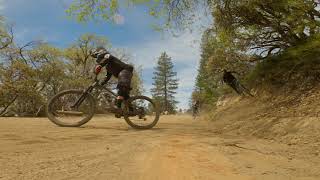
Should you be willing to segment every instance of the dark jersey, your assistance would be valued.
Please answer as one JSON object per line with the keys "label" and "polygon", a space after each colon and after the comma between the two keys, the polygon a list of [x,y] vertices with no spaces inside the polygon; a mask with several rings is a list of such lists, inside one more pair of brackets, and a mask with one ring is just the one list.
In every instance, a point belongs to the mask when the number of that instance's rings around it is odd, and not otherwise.
{"label": "dark jersey", "polygon": [[130,71],[131,73],[133,70],[133,66],[132,66],[121,61],[117,58],[107,53],[106,53],[102,59],[98,58],[96,62],[103,67],[105,66],[106,67],[108,80],[110,79],[112,75],[118,78],[119,75],[121,71],[126,70]]}
{"label": "dark jersey", "polygon": [[121,71],[126,69],[127,70],[132,71],[133,69],[133,67],[132,66],[121,61],[115,57],[111,55],[106,60],[106,58],[102,60],[99,64],[104,67],[105,66],[108,73],[112,74],[113,76],[118,77],[118,76]]}
{"label": "dark jersey", "polygon": [[232,74],[232,72],[224,72],[223,77],[223,81],[226,83],[230,83],[236,79]]}

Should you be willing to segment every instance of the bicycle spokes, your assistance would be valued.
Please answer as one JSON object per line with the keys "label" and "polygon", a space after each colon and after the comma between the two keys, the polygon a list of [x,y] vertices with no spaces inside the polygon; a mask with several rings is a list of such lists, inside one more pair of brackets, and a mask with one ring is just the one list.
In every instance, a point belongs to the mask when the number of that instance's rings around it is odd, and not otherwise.
{"label": "bicycle spokes", "polygon": [[138,98],[131,100],[126,112],[128,117],[127,118],[129,119],[126,119],[129,124],[130,125],[136,128],[144,128],[152,125],[158,119],[159,115],[159,114],[155,105],[151,100],[145,97],[140,97],[142,98]]}
{"label": "bicycle spokes", "polygon": [[64,125],[65,124],[67,125],[76,124],[92,114],[92,106],[93,106],[92,102],[87,99],[85,95],[80,92],[69,92],[71,93],[67,93],[61,94],[62,95],[56,97],[50,106],[49,112],[51,112],[57,122]]}

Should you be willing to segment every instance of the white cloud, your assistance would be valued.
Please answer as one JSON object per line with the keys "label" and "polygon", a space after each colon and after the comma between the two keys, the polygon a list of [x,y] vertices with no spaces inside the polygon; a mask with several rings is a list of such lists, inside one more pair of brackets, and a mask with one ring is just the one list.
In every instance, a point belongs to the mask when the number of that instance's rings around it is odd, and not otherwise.
{"label": "white cloud", "polygon": [[183,84],[182,88],[189,87],[193,87],[194,85],[195,80],[197,75],[198,63],[199,58],[198,57],[196,64],[191,64],[194,66],[190,66],[183,69],[178,72],[178,76],[179,82],[182,86]]}
{"label": "white cloud", "polygon": [[0,11],[5,9],[5,0],[0,0]]}
{"label": "white cloud", "polygon": [[192,65],[196,64],[199,57],[199,42],[201,33],[199,34],[194,34],[186,33],[178,37],[170,37],[148,40],[141,44],[142,43],[133,44],[127,48],[133,53],[135,63],[143,65],[143,68],[152,68],[156,65],[156,60],[164,50],[170,56],[175,64],[179,64]]}
{"label": "white cloud", "polygon": [[[144,71],[147,71],[148,77],[142,77],[149,83],[145,83],[145,88],[148,93],[152,86],[150,82],[152,81],[152,75],[150,73],[156,65],[157,59],[163,51],[166,51],[167,53],[172,59],[177,71],[179,82],[179,88],[176,97],[179,102],[178,107],[181,108],[188,108],[188,104],[194,85],[196,79],[197,73],[200,57],[200,48],[201,38],[203,31],[207,29],[212,23],[212,17],[204,12],[202,7],[200,8],[198,13],[195,18],[195,22],[190,29],[194,32],[191,33],[185,32],[181,34],[177,37],[167,36],[163,38],[159,38],[151,37],[143,42],[138,42],[133,44],[129,44],[127,48],[129,52],[133,55],[135,64],[142,65]],[[140,13],[138,17],[140,19],[135,26],[142,27],[141,23],[150,22],[146,20],[150,17],[141,16]],[[132,18],[131,16],[126,18]]]}
{"label": "white cloud", "polygon": [[123,25],[125,22],[125,17],[119,14],[116,14],[116,16],[115,14],[113,18],[115,22],[117,25]]}
{"label": "white cloud", "polygon": [[186,90],[182,91],[180,90],[176,95],[176,99],[179,103],[178,106],[179,110],[180,108],[183,109],[188,109],[189,107],[189,103],[188,105],[191,96],[192,90],[190,89],[191,90]]}

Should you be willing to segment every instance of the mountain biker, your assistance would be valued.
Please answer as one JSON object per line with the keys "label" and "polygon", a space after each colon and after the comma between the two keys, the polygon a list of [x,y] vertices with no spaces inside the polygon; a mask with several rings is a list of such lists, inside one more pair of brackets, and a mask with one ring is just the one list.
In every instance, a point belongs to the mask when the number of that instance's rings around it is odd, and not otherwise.
{"label": "mountain biker", "polygon": [[95,74],[98,75],[104,66],[106,68],[107,72],[107,74],[103,81],[99,84],[103,85],[107,83],[111,78],[113,76],[117,78],[118,78],[118,85],[117,83],[118,94],[116,102],[116,105],[119,111],[116,113],[116,117],[119,118],[121,117],[120,108],[121,110],[121,105],[123,101],[129,99],[130,95],[131,85],[131,81],[133,74],[133,70],[134,70],[133,66],[125,63],[109,53],[106,49],[102,47],[98,47],[98,48],[91,50],[90,53],[93,58],[96,58]]}
{"label": "mountain biker", "polygon": [[224,69],[223,72],[223,82],[224,82],[237,92],[237,94],[241,95],[243,93],[239,91],[237,87],[237,81],[238,81],[234,75],[233,77],[233,73],[238,74],[237,72],[233,71],[228,71]]}
{"label": "mountain biker", "polygon": [[197,100],[193,103],[192,109],[193,107],[193,115],[194,117],[198,114],[199,110],[200,102],[201,101]]}

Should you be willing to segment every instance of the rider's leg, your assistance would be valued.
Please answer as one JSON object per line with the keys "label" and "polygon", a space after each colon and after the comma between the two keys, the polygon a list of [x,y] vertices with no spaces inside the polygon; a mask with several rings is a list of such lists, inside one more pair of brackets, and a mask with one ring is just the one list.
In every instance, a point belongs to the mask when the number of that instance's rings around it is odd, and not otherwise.
{"label": "rider's leg", "polygon": [[124,97],[119,95],[117,97],[116,104],[117,108],[119,108],[120,109],[123,101],[124,99]]}
{"label": "rider's leg", "polygon": [[118,85],[118,94],[116,102],[116,107],[117,105],[118,111],[116,115],[114,115],[118,118],[119,118],[123,115],[121,113],[122,111],[121,107],[124,100],[128,100],[130,96],[129,97],[129,93],[130,89],[129,91],[128,88],[121,86],[119,87]]}
{"label": "rider's leg", "polygon": [[240,91],[237,83],[238,83],[236,79],[234,79],[230,84],[229,82],[229,86],[233,88],[237,93],[237,94],[242,95],[242,92]]}
{"label": "rider's leg", "polygon": [[128,100],[130,96],[130,92],[131,88],[130,89],[132,74],[133,73],[129,70],[124,70],[120,72],[118,78],[118,86],[117,84],[118,92],[117,103],[116,103],[118,108],[120,109],[123,101],[126,100]]}
{"label": "rider's leg", "polygon": [[122,103],[124,100],[128,100],[130,96],[128,88],[124,87],[120,87],[122,86],[118,87],[118,94],[116,104],[118,108],[121,108]]}
{"label": "rider's leg", "polygon": [[245,92],[252,97],[253,97],[255,96],[251,94],[250,90],[245,87],[244,85],[240,84],[240,86],[244,89],[244,93]]}

